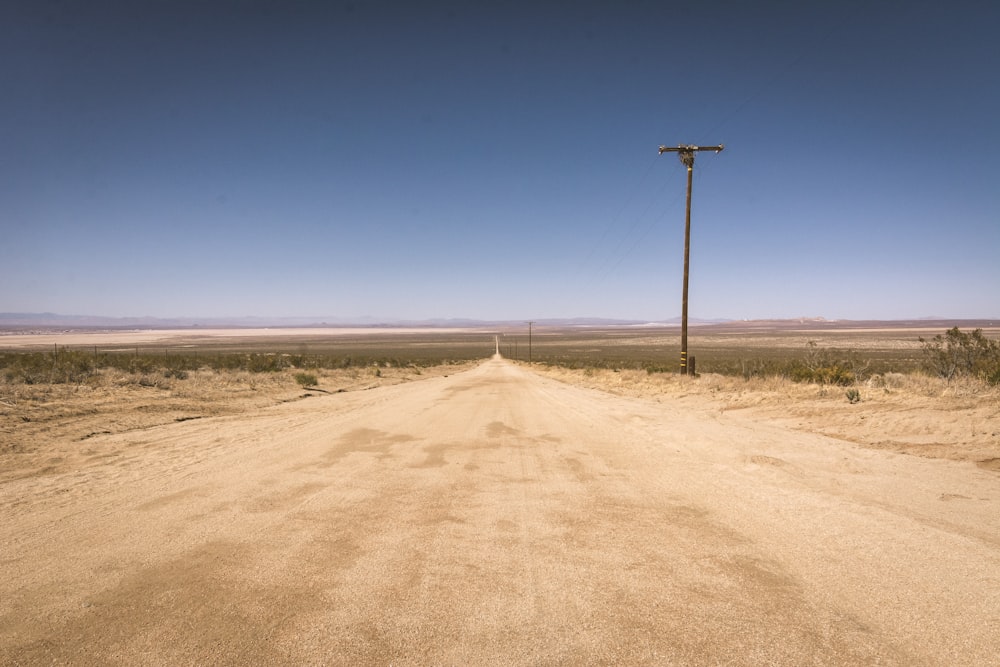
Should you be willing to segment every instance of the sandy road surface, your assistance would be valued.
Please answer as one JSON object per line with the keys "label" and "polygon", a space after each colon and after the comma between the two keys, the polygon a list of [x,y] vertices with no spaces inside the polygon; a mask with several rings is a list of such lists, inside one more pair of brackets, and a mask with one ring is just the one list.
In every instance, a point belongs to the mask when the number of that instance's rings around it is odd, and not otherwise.
{"label": "sandy road surface", "polygon": [[252,416],[203,419],[88,440],[93,456],[70,472],[6,482],[0,489],[0,664],[803,664],[1000,665],[1000,475],[971,465],[867,450],[834,439],[788,431],[740,416],[621,397],[561,384],[496,358],[464,373],[364,392],[331,395],[277,406]]}

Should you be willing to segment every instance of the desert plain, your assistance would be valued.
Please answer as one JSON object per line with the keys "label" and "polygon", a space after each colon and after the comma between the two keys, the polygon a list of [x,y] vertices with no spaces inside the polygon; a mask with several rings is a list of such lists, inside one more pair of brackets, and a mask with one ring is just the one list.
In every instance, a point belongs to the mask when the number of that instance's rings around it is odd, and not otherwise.
{"label": "desert plain", "polygon": [[[675,359],[676,331],[536,331],[530,344],[521,330],[259,330],[11,333],[0,337],[0,351],[89,350],[122,354],[226,354],[248,349],[371,355],[371,365],[317,369],[314,382],[295,382],[295,368],[264,373],[195,369],[182,375],[101,371],[75,383],[0,383],[0,664],[86,664],[534,665],[538,664],[761,665],[1000,665],[1000,390],[983,384],[887,370],[920,354],[918,339],[941,331],[914,327],[703,328],[691,336],[703,372],[696,378],[607,364],[549,363],[554,360]],[[716,357],[745,368],[782,353],[809,354],[817,348],[851,350],[887,365],[854,386],[858,401],[848,401],[843,387],[711,371]],[[408,354],[436,363],[406,364]]]}

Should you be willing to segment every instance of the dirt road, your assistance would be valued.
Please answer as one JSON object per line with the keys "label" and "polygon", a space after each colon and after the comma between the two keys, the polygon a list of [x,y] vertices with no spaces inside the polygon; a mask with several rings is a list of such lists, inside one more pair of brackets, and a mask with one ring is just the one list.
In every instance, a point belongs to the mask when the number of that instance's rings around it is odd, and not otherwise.
{"label": "dirt road", "polygon": [[545,379],[498,358],[456,375],[372,390],[321,396],[269,408],[256,415],[202,419],[86,440],[86,454],[71,471],[10,481],[0,486],[0,664],[684,664],[1000,665],[1000,475],[971,465],[875,451],[714,410],[610,395]]}

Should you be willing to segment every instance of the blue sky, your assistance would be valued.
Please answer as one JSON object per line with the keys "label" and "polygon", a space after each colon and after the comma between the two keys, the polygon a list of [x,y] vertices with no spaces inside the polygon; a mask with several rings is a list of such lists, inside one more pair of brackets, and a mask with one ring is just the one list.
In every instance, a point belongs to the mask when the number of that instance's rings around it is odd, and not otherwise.
{"label": "blue sky", "polygon": [[660,144],[726,144],[724,153],[700,153],[694,169],[690,310],[692,318],[818,317],[856,319],[1000,316],[1000,45],[1000,8],[989,2],[536,2],[5,2],[0,12],[0,311],[159,317],[298,316],[517,319],[586,316],[659,320],[680,315],[685,173],[675,154],[657,155]]}

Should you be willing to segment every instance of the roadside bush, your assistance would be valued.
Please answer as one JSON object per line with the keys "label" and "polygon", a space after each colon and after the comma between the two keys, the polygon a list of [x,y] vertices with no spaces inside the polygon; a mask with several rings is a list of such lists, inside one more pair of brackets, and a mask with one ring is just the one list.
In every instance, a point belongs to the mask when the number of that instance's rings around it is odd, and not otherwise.
{"label": "roadside bush", "polygon": [[977,377],[992,385],[1000,385],[1000,342],[986,338],[979,328],[970,333],[963,332],[956,326],[942,334],[938,334],[929,340],[919,338],[924,355],[925,367],[932,373],[949,381],[958,376]]}
{"label": "roadside bush", "polygon": [[867,364],[860,364],[855,358],[838,358],[839,353],[835,350],[819,349],[815,341],[808,341],[807,353],[803,360],[792,360],[787,367],[787,376],[795,382],[808,382],[827,385],[848,386],[855,384],[867,369]]}
{"label": "roadside bush", "polygon": [[792,362],[789,367],[788,372],[790,379],[797,382],[810,382],[820,384],[847,386],[854,384],[857,378],[854,372],[845,365],[839,362],[835,362],[817,366],[811,366],[798,362]]}
{"label": "roadside bush", "polygon": [[252,353],[247,356],[245,369],[254,372],[276,372],[281,370],[286,367],[284,358],[279,355],[273,354],[264,354]]}
{"label": "roadside bush", "polygon": [[149,356],[135,357],[130,358],[128,369],[132,374],[145,374],[154,372],[159,366],[156,360]]}
{"label": "roadside bush", "polygon": [[295,374],[294,377],[295,381],[303,388],[314,387],[319,383],[316,375],[309,373],[301,372]]}

